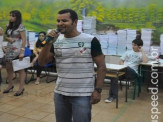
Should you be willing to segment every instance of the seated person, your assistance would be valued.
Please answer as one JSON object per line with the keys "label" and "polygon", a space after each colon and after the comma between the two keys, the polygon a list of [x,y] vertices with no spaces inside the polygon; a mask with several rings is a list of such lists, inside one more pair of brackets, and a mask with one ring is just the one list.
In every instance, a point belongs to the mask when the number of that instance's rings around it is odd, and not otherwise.
{"label": "seated person", "polygon": [[[35,56],[31,63],[31,66],[34,66],[35,65],[35,61],[36,63],[39,55],[39,54],[44,46],[42,43],[45,39],[46,37],[46,33],[44,32],[39,32],[39,34],[37,42],[36,42],[34,47],[33,52]],[[37,86],[40,82],[40,77],[43,67],[42,67],[37,63],[36,69],[37,71],[37,78],[35,82],[35,83]]]}
{"label": "seated person", "polygon": [[[133,50],[129,51],[126,52],[121,58],[120,63],[121,65],[125,65],[128,66],[126,72],[126,79],[133,80],[137,77],[138,70],[138,66],[140,62],[148,63],[146,62],[148,62],[148,58],[147,57],[142,49],[143,43],[143,41],[142,41],[140,36],[137,36],[135,40],[132,41],[132,46]],[[116,100],[117,90],[118,88],[116,84],[116,80],[119,80],[115,78],[112,78],[111,81],[111,86],[109,92],[109,97],[104,101],[107,103],[112,102],[115,98]]]}

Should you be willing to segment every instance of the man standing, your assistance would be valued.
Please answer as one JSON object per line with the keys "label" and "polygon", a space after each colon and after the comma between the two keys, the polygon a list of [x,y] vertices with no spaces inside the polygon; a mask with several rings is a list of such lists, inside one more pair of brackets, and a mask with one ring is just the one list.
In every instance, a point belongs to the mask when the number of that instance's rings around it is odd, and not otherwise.
{"label": "man standing", "polygon": [[[88,34],[77,32],[77,26],[78,16],[76,12],[70,9],[65,9],[58,12],[57,21],[57,26],[59,33],[57,31],[53,30],[47,35],[54,38],[50,42],[46,44],[39,56],[39,64],[43,66],[43,65],[47,63],[55,56],[56,60],[56,64],[58,76],[54,96],[56,119],[57,122],[91,122],[91,104],[95,104],[99,102],[101,98],[102,85],[103,85],[106,69],[104,56],[101,50],[101,46],[98,40],[93,36]],[[95,83],[94,66],[94,61],[97,66],[97,77]],[[51,48],[53,43],[54,49]]]}

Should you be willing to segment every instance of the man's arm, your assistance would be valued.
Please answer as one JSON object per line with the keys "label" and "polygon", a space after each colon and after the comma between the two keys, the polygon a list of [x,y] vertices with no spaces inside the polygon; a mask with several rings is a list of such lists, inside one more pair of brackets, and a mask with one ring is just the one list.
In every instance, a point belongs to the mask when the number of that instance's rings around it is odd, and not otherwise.
{"label": "man's arm", "polygon": [[148,59],[145,53],[141,47],[140,46],[139,50],[142,54],[142,59],[143,63],[147,63],[148,61]]}
{"label": "man's arm", "polygon": [[106,72],[105,58],[102,52],[100,43],[99,42],[97,38],[95,37],[94,37],[91,43],[91,54],[94,62],[96,63],[97,67],[97,76],[96,80],[95,89],[93,93],[92,94],[91,99],[91,103],[94,104],[98,103],[101,99],[101,92],[104,81],[105,76]]}
{"label": "man's arm", "polygon": [[53,57],[54,57],[54,53],[53,53],[50,51],[52,46],[52,44],[50,43],[48,44],[45,45],[45,46],[41,51],[38,58],[38,62],[40,66],[43,66],[51,61],[52,61]]}
{"label": "man's arm", "polygon": [[104,82],[105,74],[106,76],[106,71],[105,58],[103,54],[98,56],[97,56],[93,58],[93,59],[97,66],[97,79],[95,87],[98,88],[102,88]]}
{"label": "man's arm", "polygon": [[51,51],[51,48],[53,44],[57,39],[59,35],[58,31],[57,33],[56,30],[52,30],[46,35],[52,37],[53,37],[53,41],[52,39],[48,44],[47,43],[41,51],[38,58],[38,62],[40,66],[43,66],[51,61],[52,61],[53,57],[55,56],[54,52],[54,48],[53,50],[53,54]]}
{"label": "man's arm", "polygon": [[93,59],[97,66],[97,75],[95,87],[94,93],[93,91],[91,98],[91,102],[92,104],[96,104],[96,103],[100,102],[101,98],[101,93],[99,93],[96,89],[97,88],[98,89],[102,89],[103,83],[104,83],[104,79],[106,74],[106,71],[105,58],[103,54],[99,55],[93,58]]}

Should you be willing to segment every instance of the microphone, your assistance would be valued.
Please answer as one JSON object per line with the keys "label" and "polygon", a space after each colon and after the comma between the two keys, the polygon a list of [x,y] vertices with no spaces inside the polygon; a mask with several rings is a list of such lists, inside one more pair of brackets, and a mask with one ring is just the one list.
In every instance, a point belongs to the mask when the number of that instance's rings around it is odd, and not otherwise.
{"label": "microphone", "polygon": [[[48,36],[47,36],[43,42],[42,40],[42,42],[43,45],[48,44],[52,39],[53,41],[54,37]],[[60,32],[58,28],[54,31],[58,34]]]}

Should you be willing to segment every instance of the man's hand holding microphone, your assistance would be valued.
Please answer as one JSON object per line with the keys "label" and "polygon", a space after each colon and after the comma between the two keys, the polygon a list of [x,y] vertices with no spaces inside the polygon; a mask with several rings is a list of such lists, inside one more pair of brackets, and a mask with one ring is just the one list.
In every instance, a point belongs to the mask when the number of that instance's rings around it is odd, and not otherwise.
{"label": "man's hand holding microphone", "polygon": [[49,44],[53,44],[57,39],[59,35],[59,29],[52,29],[47,35],[47,36],[43,42],[41,43],[44,45]]}

